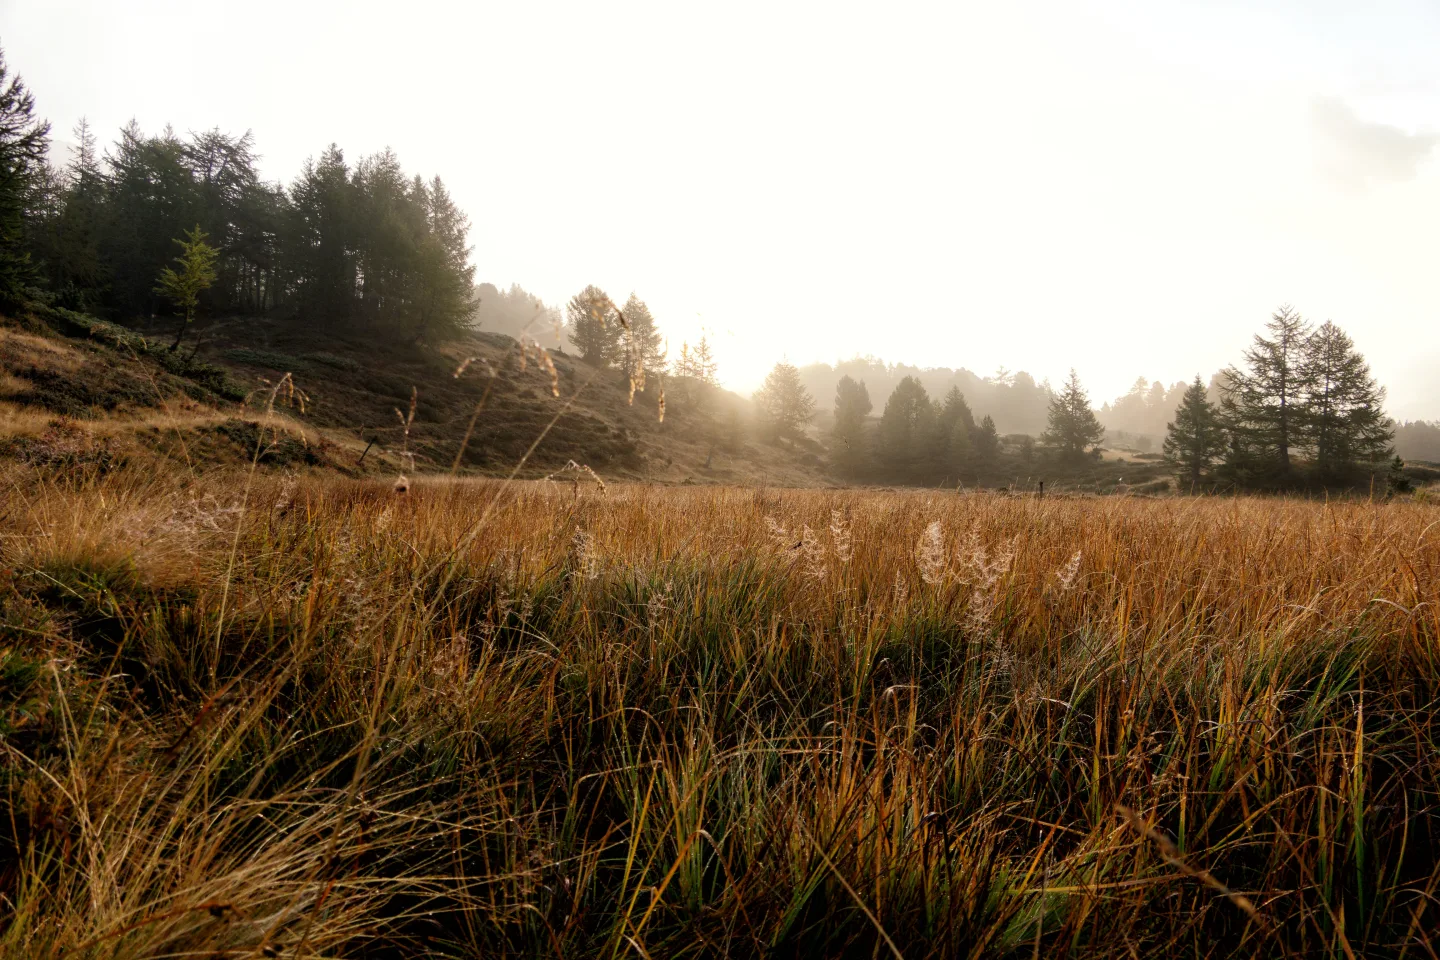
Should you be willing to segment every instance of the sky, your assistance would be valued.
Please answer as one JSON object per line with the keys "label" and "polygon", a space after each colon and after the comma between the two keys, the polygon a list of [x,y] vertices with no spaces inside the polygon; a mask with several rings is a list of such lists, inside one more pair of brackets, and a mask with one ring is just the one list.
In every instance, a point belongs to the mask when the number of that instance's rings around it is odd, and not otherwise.
{"label": "sky", "polygon": [[1121,395],[1139,375],[1172,383],[1234,363],[1278,304],[1344,327],[1370,361],[1395,417],[1440,419],[1440,14],[1435,2],[1103,0],[1099,2],[795,3],[605,3],[252,0],[243,5],[149,0],[0,0],[0,42],[62,142],[83,115],[108,143],[132,116],[146,129],[254,131],[266,177],[289,183],[306,158],[337,142],[351,159],[392,146],[408,171],[441,176],[471,220],[477,279],[520,286],[554,303],[595,282],[620,302],[633,290],[649,303],[677,353],[681,342],[709,329],[726,385],[748,391],[782,355],[797,364],[866,354],[915,365],[1024,370],[1058,384],[1073,366],[1097,403]]}

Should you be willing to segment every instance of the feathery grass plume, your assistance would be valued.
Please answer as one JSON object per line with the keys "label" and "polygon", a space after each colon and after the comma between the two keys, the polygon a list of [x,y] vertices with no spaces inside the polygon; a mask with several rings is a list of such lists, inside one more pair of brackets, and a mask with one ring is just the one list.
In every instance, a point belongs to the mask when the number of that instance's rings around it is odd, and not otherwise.
{"label": "feathery grass plume", "polygon": [[588,481],[597,487],[602,496],[608,495],[608,487],[600,476],[586,464],[580,464],[573,460],[569,460],[561,469],[544,477],[544,481],[553,483],[568,480],[572,485],[572,490],[578,497],[579,483]]}
{"label": "feathery grass plume", "polygon": [[[457,379],[462,376],[475,361],[483,358],[475,356],[466,356],[457,367],[452,376],[453,379]],[[493,377],[493,369],[489,374]],[[488,360],[485,363],[488,369]]]}
{"label": "feathery grass plume", "polygon": [[674,585],[673,580],[665,580],[662,589],[657,591],[652,588],[646,603],[646,622],[652,629],[659,625],[666,611],[670,609]]}
{"label": "feathery grass plume", "polygon": [[1072,587],[1080,566],[1082,551],[1076,550],[1066,563],[1056,571],[1055,576],[1057,591],[1062,594],[1067,593]]}
{"label": "feathery grass plume", "polygon": [[[412,385],[412,393],[407,413],[403,413],[397,408],[393,409],[402,430],[402,449],[400,455],[402,464],[406,464],[411,471],[415,471],[415,458],[409,447],[410,431],[416,414],[418,399],[418,389]],[[404,492],[397,481],[396,488],[398,492]],[[403,476],[399,479],[404,480]]]}
{"label": "feathery grass plume", "polygon": [[550,388],[553,398],[559,398],[558,379],[558,372],[548,352],[536,342],[538,365],[547,372],[550,378]]}
{"label": "feathery grass plume", "polygon": [[848,564],[851,558],[852,544],[852,536],[851,527],[839,509],[832,509],[831,513],[830,530],[832,543],[837,557],[841,564]]}
{"label": "feathery grass plume", "polygon": [[960,548],[959,563],[964,572],[962,576],[970,591],[963,618],[965,629],[971,633],[982,633],[989,627],[992,614],[999,602],[999,582],[1010,571],[1014,556],[1015,545],[1013,540],[1007,549],[993,552],[982,543],[977,526],[972,524]]}
{"label": "feathery grass plume", "polygon": [[946,566],[946,560],[943,542],[943,527],[940,520],[934,520],[928,525],[915,546],[915,557],[923,582],[934,586],[941,583],[944,578]]}
{"label": "feathery grass plume", "polygon": [[909,588],[901,571],[897,569],[895,573],[892,591],[892,610],[903,610],[907,607],[909,600]]}
{"label": "feathery grass plume", "polygon": [[794,538],[790,535],[789,529],[772,515],[767,514],[764,518],[765,527],[772,546],[778,549],[791,549],[798,544],[792,542]]}
{"label": "feathery grass plume", "polygon": [[296,475],[292,472],[286,474],[284,481],[272,505],[272,509],[276,512],[283,512],[289,509],[292,504],[297,485]]}
{"label": "feathery grass plume", "polygon": [[825,548],[809,525],[805,524],[802,529],[799,541],[800,556],[803,572],[806,577],[817,584],[825,580],[828,572]]}
{"label": "feathery grass plume", "polygon": [[602,557],[590,532],[582,528],[576,530],[571,539],[569,551],[569,565],[573,576],[589,581],[595,581],[599,576]]}

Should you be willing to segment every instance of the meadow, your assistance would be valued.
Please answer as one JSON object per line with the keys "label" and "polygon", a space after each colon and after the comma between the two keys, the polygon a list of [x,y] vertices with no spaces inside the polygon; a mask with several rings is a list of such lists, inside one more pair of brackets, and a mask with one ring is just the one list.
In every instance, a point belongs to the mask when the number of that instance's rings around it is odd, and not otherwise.
{"label": "meadow", "polygon": [[1440,926],[1440,508],[1417,501],[1007,496],[995,493],[722,488],[418,479],[402,494],[377,481],[219,471],[203,474],[122,468],[81,477],[16,465],[0,476],[0,956],[20,958],[533,956],[1026,957],[1433,957]]}

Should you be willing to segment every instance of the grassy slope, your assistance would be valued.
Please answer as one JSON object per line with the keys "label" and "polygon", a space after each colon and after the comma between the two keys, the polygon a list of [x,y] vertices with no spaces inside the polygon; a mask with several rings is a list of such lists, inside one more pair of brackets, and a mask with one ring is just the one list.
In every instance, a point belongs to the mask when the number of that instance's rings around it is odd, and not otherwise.
{"label": "grassy slope", "polygon": [[6,957],[393,956],[1320,957],[1434,955],[1440,833],[1440,511],[1423,503],[1019,498],[979,495],[622,487],[576,494],[550,485],[428,481],[401,497],[380,484],[332,479],[110,472],[88,482],[9,465],[0,499],[0,954]]}
{"label": "grassy slope", "polygon": [[[235,387],[229,397],[163,369],[185,370],[161,349],[148,354],[113,340],[107,328],[92,336],[65,322],[0,323],[0,441],[22,455],[51,456],[51,448],[103,447],[115,453],[159,452],[173,459],[195,462],[248,460],[261,420],[279,426],[283,446],[271,451],[266,460],[290,467],[319,466],[355,473],[433,472],[451,467],[478,403],[485,398],[461,465],[468,472],[508,473],[542,435],[523,474],[544,476],[571,460],[588,465],[607,479],[639,479],[663,482],[762,482],[781,485],[824,484],[823,466],[815,451],[750,442],[716,444],[732,407],[748,417],[748,401],[717,391],[703,415],[671,384],[664,423],[657,413],[658,383],[628,403],[628,390],[616,371],[598,371],[566,355],[554,355],[561,399],[551,396],[549,375],[531,358],[522,364],[517,343],[503,336],[475,334],[437,349],[254,319],[218,322],[202,330],[198,363],[216,368]],[[288,372],[300,392],[267,416],[269,388]],[[407,438],[395,411],[407,413],[414,390],[416,414]],[[52,421],[58,413],[80,422],[62,424],[57,439]],[[355,465],[371,439],[378,441],[358,472]],[[459,379],[453,374],[466,357],[476,358]],[[165,328],[155,328],[151,344],[161,342]],[[248,405],[234,400],[251,392]]]}

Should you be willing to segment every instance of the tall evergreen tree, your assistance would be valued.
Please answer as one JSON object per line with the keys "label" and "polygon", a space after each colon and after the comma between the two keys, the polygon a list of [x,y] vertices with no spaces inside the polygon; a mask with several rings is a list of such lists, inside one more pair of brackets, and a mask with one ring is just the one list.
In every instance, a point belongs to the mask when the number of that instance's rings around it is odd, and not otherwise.
{"label": "tall evergreen tree", "polygon": [[418,340],[435,333],[450,335],[458,331],[474,314],[474,268],[469,262],[470,247],[466,243],[470,222],[454,203],[442,180],[437,175],[427,185],[417,177],[412,190],[412,202],[419,205],[423,215],[423,224],[416,239],[415,266],[410,279],[408,319]]}
{"label": "tall evergreen tree", "polygon": [[1219,413],[1207,398],[1205,385],[1198,374],[1184,395],[1173,421],[1168,424],[1163,449],[1164,459],[1187,479],[1192,486],[1199,484],[1214,462],[1224,455],[1229,444]]}
{"label": "tall evergreen tree", "polygon": [[663,337],[647,304],[632,292],[621,310],[627,322],[624,332],[622,367],[637,389],[643,389],[648,376],[657,375],[663,371],[667,353]]}
{"label": "tall evergreen tree", "polygon": [[936,412],[924,387],[916,377],[906,376],[896,386],[887,401],[879,423],[878,440],[883,469],[911,482],[923,482],[929,478],[933,465],[929,456],[935,438]]}
{"label": "tall evergreen tree", "polygon": [[1310,332],[1309,325],[1289,305],[1282,305],[1272,316],[1267,326],[1270,336],[1255,335],[1253,346],[1244,354],[1247,369],[1227,367],[1221,411],[1239,447],[1258,459],[1262,469],[1267,465],[1274,481],[1287,482],[1292,475],[1291,450],[1303,441],[1305,425],[1305,397],[1310,388],[1306,362],[1306,345]]}
{"label": "tall evergreen tree", "polygon": [[1051,400],[1048,416],[1048,427],[1040,440],[1056,449],[1064,459],[1075,460],[1083,458],[1087,448],[1098,444],[1106,433],[1096,417],[1076,372],[1072,369],[1061,392]]}
{"label": "tall evergreen tree", "polygon": [[0,303],[13,304],[23,299],[23,290],[35,280],[35,270],[26,242],[26,215],[31,203],[31,193],[47,165],[49,123],[35,116],[33,96],[19,75],[12,75],[0,49]]}
{"label": "tall evergreen tree", "polygon": [[199,221],[201,206],[198,192],[184,158],[184,145],[169,127],[158,136],[147,136],[133,120],[120,131],[120,138],[107,156],[108,188],[100,251],[110,273],[111,305],[124,316],[152,315],[159,306],[151,279],[171,259],[174,239]]}
{"label": "tall evergreen tree", "polygon": [[408,275],[418,262],[413,238],[422,227],[413,205],[414,193],[395,153],[389,148],[362,159],[356,166],[352,179],[354,192],[355,244],[359,284],[358,312],[367,321],[393,321],[403,318],[406,308]]}
{"label": "tall evergreen tree", "polygon": [[52,287],[70,307],[89,309],[103,294],[106,285],[99,247],[106,196],[106,188],[96,136],[83,116],[72,132],[76,141],[66,173],[67,184],[56,237],[56,245],[49,266],[49,280]]}
{"label": "tall evergreen tree", "polygon": [[986,415],[981,421],[972,435],[971,439],[975,460],[981,465],[988,468],[995,466],[998,459],[1000,448],[999,434],[992,416]]}
{"label": "tall evergreen tree", "polygon": [[332,143],[317,160],[307,160],[300,175],[291,186],[289,207],[284,217],[284,231],[280,246],[288,267],[289,279],[299,310],[311,318],[333,322],[348,319],[354,311],[357,286],[357,223],[354,185],[342,149]]}
{"label": "tall evergreen tree", "polygon": [[1382,409],[1385,392],[1375,381],[1364,358],[1355,348],[1352,340],[1337,325],[1327,321],[1308,338],[1305,348],[1305,434],[1313,451],[1316,474],[1323,481],[1338,480],[1353,472],[1359,463],[1379,461],[1390,457],[1395,428]]}
{"label": "tall evergreen tree", "polygon": [[616,355],[622,331],[611,300],[604,291],[592,284],[570,299],[566,311],[569,340],[580,351],[582,360],[595,365],[608,365]]}
{"label": "tall evergreen tree", "polygon": [[937,415],[937,426],[932,455],[941,471],[950,474],[958,473],[969,466],[972,455],[971,436],[976,427],[972,411],[958,387],[952,386],[946,395]]}
{"label": "tall evergreen tree", "polygon": [[773,434],[780,437],[797,435],[803,426],[813,418],[815,402],[802,383],[798,369],[787,361],[781,361],[775,365],[754,397],[759,420],[769,428]]}
{"label": "tall evergreen tree", "polygon": [[836,387],[833,434],[835,442],[835,460],[842,470],[852,475],[861,471],[866,459],[865,421],[873,407],[868,391],[863,380],[858,382],[847,375],[841,378]]}

